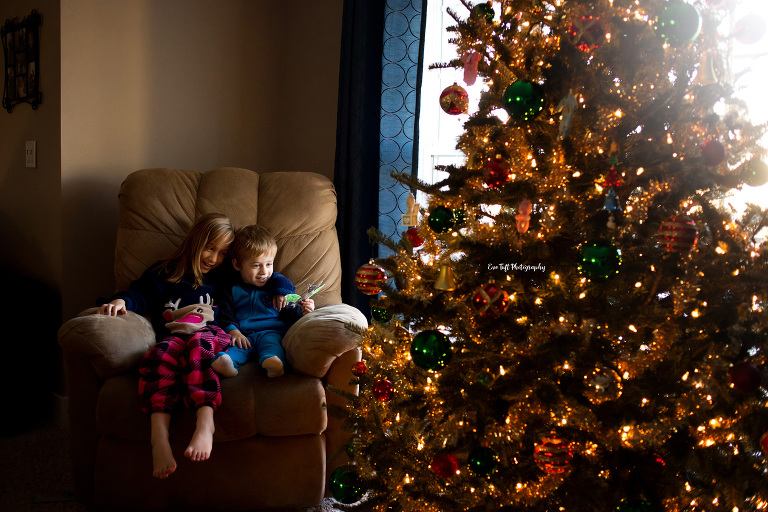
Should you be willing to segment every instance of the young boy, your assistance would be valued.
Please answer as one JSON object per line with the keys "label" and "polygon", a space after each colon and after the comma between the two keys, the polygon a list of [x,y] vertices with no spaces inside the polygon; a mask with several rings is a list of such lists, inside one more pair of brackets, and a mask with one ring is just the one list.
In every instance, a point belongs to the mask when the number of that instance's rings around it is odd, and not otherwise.
{"label": "young boy", "polygon": [[287,278],[272,269],[277,250],[275,238],[263,227],[251,225],[239,229],[230,248],[233,268],[240,273],[240,280],[232,285],[224,287],[220,297],[218,322],[231,337],[232,345],[226,352],[218,352],[211,367],[223,376],[230,377],[237,375],[239,367],[246,362],[258,358],[259,365],[265,369],[270,378],[284,374],[285,356],[281,341],[289,326],[301,316],[314,310],[314,302],[311,298],[300,302],[300,308],[285,308],[287,295],[295,291],[295,287]]}

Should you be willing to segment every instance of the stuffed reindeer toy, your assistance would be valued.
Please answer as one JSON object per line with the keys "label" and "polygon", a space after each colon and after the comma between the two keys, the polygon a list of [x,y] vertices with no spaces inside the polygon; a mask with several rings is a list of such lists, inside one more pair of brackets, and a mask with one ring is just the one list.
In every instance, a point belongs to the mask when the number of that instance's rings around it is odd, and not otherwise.
{"label": "stuffed reindeer toy", "polygon": [[179,308],[180,298],[174,302],[169,302],[165,304],[166,309],[162,316],[167,320],[166,327],[171,333],[182,334],[190,334],[200,329],[215,319],[215,308],[213,305],[213,301],[208,293],[205,297],[199,296],[199,303],[189,305]]}

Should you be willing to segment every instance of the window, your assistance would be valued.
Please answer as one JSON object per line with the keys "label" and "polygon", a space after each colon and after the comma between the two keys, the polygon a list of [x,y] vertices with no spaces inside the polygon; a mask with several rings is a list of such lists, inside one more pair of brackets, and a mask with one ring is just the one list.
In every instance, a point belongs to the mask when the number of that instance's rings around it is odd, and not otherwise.
{"label": "window", "polygon": [[[443,179],[444,173],[436,169],[437,166],[460,165],[464,162],[464,154],[456,148],[458,138],[464,131],[463,125],[468,118],[468,114],[453,116],[442,111],[438,100],[442,91],[455,82],[467,91],[469,98],[469,112],[473,112],[476,108],[480,93],[484,87],[483,80],[479,78],[473,86],[467,86],[463,80],[463,68],[428,69],[431,64],[448,62],[457,57],[456,47],[448,41],[456,35],[446,30],[450,25],[455,25],[455,21],[445,10],[450,8],[462,17],[468,16],[467,10],[459,0],[428,0],[424,48],[424,64],[419,125],[419,154],[418,171],[420,180],[433,183]],[[736,85],[737,95],[748,104],[750,121],[755,124],[768,122],[768,103],[765,99],[764,89],[768,80],[768,38],[764,35],[756,42],[748,43],[740,41],[744,37],[735,37],[727,39],[730,71],[734,77],[743,74]],[[758,37],[761,17],[757,14],[764,11],[764,0],[740,0],[736,6],[722,11],[723,20],[718,29],[726,36],[733,34],[738,30],[740,20],[758,20]],[[768,207],[768,184],[761,187],[747,187],[734,195],[732,203],[737,209],[745,202],[752,202]],[[500,4],[494,1],[495,18],[499,17]],[[502,120],[506,120],[506,113],[499,108],[498,115]],[[425,197],[417,197],[418,202],[425,206]],[[727,106],[723,104],[719,114],[723,115]],[[719,2],[712,0],[708,4],[713,5]],[[764,22],[762,28],[765,33]]]}

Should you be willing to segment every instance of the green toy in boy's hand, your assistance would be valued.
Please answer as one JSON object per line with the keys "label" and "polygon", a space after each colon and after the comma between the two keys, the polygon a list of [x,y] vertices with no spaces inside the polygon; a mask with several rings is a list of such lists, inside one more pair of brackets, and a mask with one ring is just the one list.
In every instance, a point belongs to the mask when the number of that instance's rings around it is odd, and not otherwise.
{"label": "green toy in boy's hand", "polygon": [[302,301],[310,298],[324,287],[324,284],[315,285],[309,284],[306,292],[303,296],[294,293],[286,295],[286,302],[289,304],[295,304]]}

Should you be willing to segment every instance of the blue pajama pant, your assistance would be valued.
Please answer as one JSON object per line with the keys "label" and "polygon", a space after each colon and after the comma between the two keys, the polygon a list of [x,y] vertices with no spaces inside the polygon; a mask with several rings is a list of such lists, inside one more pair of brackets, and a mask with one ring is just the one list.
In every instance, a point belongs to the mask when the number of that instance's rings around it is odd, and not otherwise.
{"label": "blue pajama pant", "polygon": [[284,334],[277,331],[266,330],[250,333],[244,333],[251,343],[251,347],[246,349],[242,349],[234,345],[225,351],[232,360],[236,369],[247,362],[258,359],[259,366],[269,357],[277,356],[285,367],[286,363],[285,353],[281,344]]}

